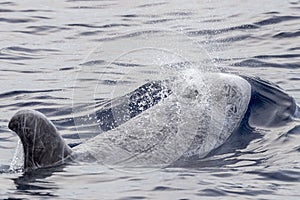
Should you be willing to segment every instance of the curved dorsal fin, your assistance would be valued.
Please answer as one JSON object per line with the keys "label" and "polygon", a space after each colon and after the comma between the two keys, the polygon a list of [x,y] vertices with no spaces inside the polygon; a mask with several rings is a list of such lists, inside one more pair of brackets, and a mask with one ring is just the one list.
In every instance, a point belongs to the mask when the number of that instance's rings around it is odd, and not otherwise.
{"label": "curved dorsal fin", "polygon": [[46,118],[43,114],[37,111],[31,110],[23,110],[16,113],[12,118],[9,123],[8,127],[17,134],[20,138],[22,142],[24,151],[24,166],[25,170],[51,166],[61,164],[72,152],[71,148],[67,145],[56,129],[52,122]]}

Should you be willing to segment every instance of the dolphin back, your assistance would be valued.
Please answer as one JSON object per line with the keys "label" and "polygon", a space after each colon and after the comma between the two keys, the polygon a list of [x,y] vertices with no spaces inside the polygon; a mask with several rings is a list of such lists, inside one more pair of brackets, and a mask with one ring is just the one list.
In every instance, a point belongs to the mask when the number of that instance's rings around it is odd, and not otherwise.
{"label": "dolphin back", "polygon": [[74,148],[74,152],[83,157],[89,155],[93,157],[98,161],[103,164],[123,166],[166,166],[173,163],[178,160],[196,156],[200,158],[208,154],[211,150],[216,148],[223,144],[231,134],[239,125],[247,109],[250,100],[251,90],[250,84],[242,78],[234,75],[213,73],[209,74],[201,74],[192,72],[184,76],[169,86],[172,92],[168,97],[160,100],[156,105],[151,107],[124,123],[112,130],[103,133]]}

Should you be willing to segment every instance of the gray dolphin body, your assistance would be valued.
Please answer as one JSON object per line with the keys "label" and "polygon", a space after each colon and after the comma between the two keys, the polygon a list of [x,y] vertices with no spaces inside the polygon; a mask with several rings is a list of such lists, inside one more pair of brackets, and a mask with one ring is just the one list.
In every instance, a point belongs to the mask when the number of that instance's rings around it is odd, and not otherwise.
{"label": "gray dolphin body", "polygon": [[[163,98],[159,95],[152,100],[153,105],[147,107],[146,111],[138,112],[139,107],[135,107],[136,114],[129,120],[111,130],[101,134],[82,144],[72,149],[66,144],[51,121],[37,111],[27,110],[19,111],[13,116],[8,125],[10,129],[17,133],[22,142],[24,151],[24,169],[28,170],[57,165],[73,159],[81,159],[85,157],[91,157],[104,164],[114,165],[121,163],[129,167],[133,163],[141,165],[157,165],[161,163],[168,165],[183,157],[196,156],[200,158],[205,156],[212,150],[222,145],[235,130],[244,122],[253,126],[273,126],[291,120],[297,112],[298,108],[294,100],[282,90],[273,84],[254,77],[216,74],[207,76],[204,81],[209,87],[206,93],[200,93],[204,86],[193,83],[184,87],[179,87],[178,91],[167,90]],[[135,102],[143,100],[143,95],[135,95],[142,90],[136,90],[131,96],[140,96],[134,100],[125,95],[125,99]],[[162,91],[161,85],[151,84],[151,91]],[[111,112],[112,108],[104,107],[103,114]],[[99,118],[107,122],[107,118],[101,118],[101,109]],[[122,103],[114,106],[122,107]]]}

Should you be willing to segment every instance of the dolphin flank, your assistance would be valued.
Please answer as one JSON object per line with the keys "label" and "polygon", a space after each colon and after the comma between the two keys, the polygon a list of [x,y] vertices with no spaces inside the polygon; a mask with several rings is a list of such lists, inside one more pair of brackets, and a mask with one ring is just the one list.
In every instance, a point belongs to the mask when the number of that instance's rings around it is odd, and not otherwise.
{"label": "dolphin flank", "polygon": [[102,164],[125,166],[155,166],[164,167],[180,161],[184,162],[190,158],[200,159],[206,156],[213,150],[223,145],[231,135],[239,132],[243,126],[258,127],[279,126],[292,120],[299,111],[294,99],[287,94],[279,87],[274,84],[255,77],[222,73],[214,73],[200,74],[188,73],[186,77],[174,83],[164,82],[151,82],[144,85],[129,94],[111,101],[96,112],[99,120],[99,127],[106,131],[73,148],[69,147],[60,135],[52,122],[40,112],[31,110],[23,110],[18,112],[11,118],[8,127],[18,135],[23,145],[24,153],[24,169],[27,170],[58,165],[73,160],[94,160]]}

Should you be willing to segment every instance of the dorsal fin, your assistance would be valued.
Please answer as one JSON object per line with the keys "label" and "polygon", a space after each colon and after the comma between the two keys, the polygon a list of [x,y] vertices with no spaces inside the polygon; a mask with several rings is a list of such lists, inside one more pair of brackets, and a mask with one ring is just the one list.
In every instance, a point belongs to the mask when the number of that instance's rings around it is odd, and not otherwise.
{"label": "dorsal fin", "polygon": [[24,151],[24,166],[25,170],[51,166],[61,164],[72,152],[71,148],[67,145],[56,129],[52,122],[46,118],[43,114],[37,111],[29,110],[23,110],[16,113],[12,118],[9,123],[8,127],[17,134],[20,138],[22,142]]}

